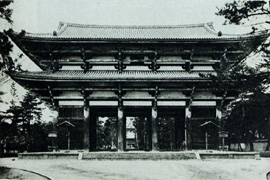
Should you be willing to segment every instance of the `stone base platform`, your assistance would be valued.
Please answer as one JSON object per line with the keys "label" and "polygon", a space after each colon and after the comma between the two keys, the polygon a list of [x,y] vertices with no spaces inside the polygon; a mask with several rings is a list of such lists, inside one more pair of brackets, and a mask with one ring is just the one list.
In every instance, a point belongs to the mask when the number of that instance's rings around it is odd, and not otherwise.
{"label": "stone base platform", "polygon": [[190,151],[191,152],[111,152],[113,153],[107,152],[97,152],[83,153],[82,158],[84,160],[179,160],[192,159],[196,159],[196,157],[195,153]]}
{"label": "stone base platform", "polygon": [[35,152],[33,153],[19,153],[18,155],[18,159],[78,159],[79,153],[80,152]]}
{"label": "stone base platform", "polygon": [[254,159],[259,158],[259,153],[253,152],[235,152],[205,151],[192,151],[170,152],[158,152],[160,151],[154,152],[135,151],[123,152],[102,152],[70,151],[64,152],[49,152],[27,153],[19,153],[18,156],[19,159],[67,159],[90,160],[177,160],[200,159]]}
{"label": "stone base platform", "polygon": [[211,152],[213,153],[206,152],[202,152],[198,153],[200,154],[200,158],[203,159],[254,159],[259,158],[259,153],[255,152],[232,152],[228,151],[230,152]]}

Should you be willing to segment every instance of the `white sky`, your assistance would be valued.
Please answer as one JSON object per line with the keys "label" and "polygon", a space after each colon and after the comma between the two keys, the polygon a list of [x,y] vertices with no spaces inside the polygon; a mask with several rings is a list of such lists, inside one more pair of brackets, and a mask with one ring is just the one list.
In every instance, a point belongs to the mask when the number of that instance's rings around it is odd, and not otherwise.
{"label": "white sky", "polygon": [[223,17],[216,16],[217,7],[222,7],[227,2],[233,1],[231,0],[14,0],[13,6],[14,6],[13,19],[14,21],[13,28],[16,31],[23,29],[29,32],[52,32],[57,29],[60,20],[61,21],[75,23],[90,24],[113,25],[168,25],[191,24],[213,21],[217,31],[238,33],[230,28],[221,26],[224,21]]}

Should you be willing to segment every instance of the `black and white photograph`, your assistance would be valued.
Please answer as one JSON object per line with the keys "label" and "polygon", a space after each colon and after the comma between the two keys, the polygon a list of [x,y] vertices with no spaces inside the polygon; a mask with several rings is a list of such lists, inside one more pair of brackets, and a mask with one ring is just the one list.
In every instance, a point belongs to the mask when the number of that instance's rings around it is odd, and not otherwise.
{"label": "black and white photograph", "polygon": [[66,0],[0,0],[0,179],[59,180],[191,180],[270,180],[270,11],[270,0]]}

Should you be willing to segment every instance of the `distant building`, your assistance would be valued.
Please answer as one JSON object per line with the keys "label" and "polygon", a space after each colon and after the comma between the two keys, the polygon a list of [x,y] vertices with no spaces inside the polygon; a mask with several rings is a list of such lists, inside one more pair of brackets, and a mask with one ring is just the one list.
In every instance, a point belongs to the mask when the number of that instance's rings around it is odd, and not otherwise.
{"label": "distant building", "polygon": [[[211,80],[203,75],[216,72],[213,68],[235,62],[245,57],[252,46],[249,42],[253,38],[261,39],[262,35],[229,35],[214,31],[213,23],[172,26],[106,26],[73,24],[61,22],[57,31],[48,34],[14,33],[10,35],[13,40],[43,71],[39,72],[16,72],[12,74],[13,79],[25,87],[39,94],[42,99],[49,101],[58,109],[58,124],[66,121],[75,126],[70,128],[70,149],[87,149],[91,151],[102,150],[117,150],[121,151],[130,149],[147,150],[173,150],[203,148],[205,139],[203,129],[199,126],[209,120],[218,125],[222,114],[219,107],[222,103],[227,103],[237,95],[237,90],[231,89],[226,92],[217,92],[210,90]],[[67,129],[58,127],[58,145],[60,149],[68,149],[66,137]],[[209,147],[216,148],[218,144],[218,128],[211,130],[209,141]],[[127,126],[126,117],[132,117],[138,125]],[[101,124],[100,117],[107,117]]]}

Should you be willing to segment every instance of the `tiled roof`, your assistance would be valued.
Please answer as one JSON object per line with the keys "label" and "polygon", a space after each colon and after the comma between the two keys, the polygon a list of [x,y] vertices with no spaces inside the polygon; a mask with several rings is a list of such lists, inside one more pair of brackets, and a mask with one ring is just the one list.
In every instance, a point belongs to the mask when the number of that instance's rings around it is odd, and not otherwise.
{"label": "tiled roof", "polygon": [[224,35],[218,36],[218,33],[214,29],[212,23],[207,23],[187,25],[169,26],[116,26],[94,25],[87,25],[66,23],[60,22],[60,24],[57,32],[49,34],[42,34],[26,33],[25,36],[28,37],[37,38],[60,39],[82,39],[105,40],[111,39],[128,40],[167,40],[203,39],[232,39],[239,38],[242,36],[234,35]]}
{"label": "tiled roof", "polygon": [[123,71],[121,74],[117,71],[89,71],[85,73],[83,71],[75,70],[66,70],[64,71],[58,71],[54,73],[50,71],[36,72],[17,72],[11,75],[16,79],[22,80],[41,81],[86,81],[84,80],[94,81],[98,80],[99,81],[164,81],[191,80],[204,79],[199,75],[200,73],[204,74],[213,73],[213,71],[190,72],[182,71],[161,71],[155,73],[151,71]]}

